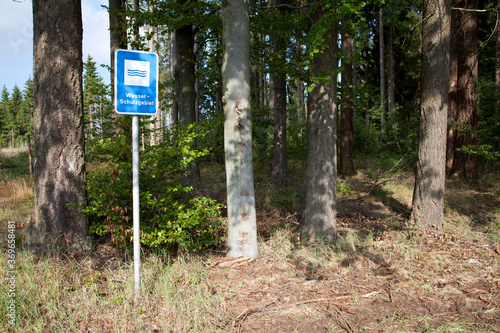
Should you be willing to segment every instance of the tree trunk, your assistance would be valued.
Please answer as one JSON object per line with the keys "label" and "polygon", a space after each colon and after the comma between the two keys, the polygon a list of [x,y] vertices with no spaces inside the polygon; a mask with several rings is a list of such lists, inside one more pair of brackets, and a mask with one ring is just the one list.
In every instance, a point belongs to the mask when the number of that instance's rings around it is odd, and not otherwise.
{"label": "tree trunk", "polygon": [[380,9],[379,14],[379,66],[380,72],[379,70],[380,82],[380,96],[381,102],[380,100],[381,112],[381,130],[382,136],[384,133],[386,120],[385,101],[385,58],[384,53],[385,55],[384,48],[384,30],[383,13]]}
{"label": "tree trunk", "polygon": [[477,0],[466,0],[465,5],[466,11],[460,12],[460,32],[462,44],[458,46],[459,50],[458,55],[458,69],[457,88],[458,112],[456,116],[456,124],[457,128],[454,133],[454,151],[453,164],[450,173],[463,178],[478,178],[477,161],[477,155],[458,151],[456,149],[466,146],[475,146],[477,143],[477,108],[478,94],[477,90],[478,76],[478,61],[477,57],[478,49],[478,40],[477,31],[478,15],[472,10],[477,9]]}
{"label": "tree trunk", "polygon": [[[179,123],[185,127],[196,122],[196,109],[195,102],[196,98],[195,85],[195,71],[194,40],[192,25],[187,25],[175,30],[176,49],[176,53],[178,57],[178,69],[176,72],[175,79],[177,90],[177,101],[179,113]],[[184,177],[184,186],[192,186],[195,190],[199,187],[200,179],[200,172],[198,162],[194,160]],[[192,142],[191,149],[196,149],[196,142]]]}
{"label": "tree trunk", "polygon": [[[321,38],[325,38],[324,47],[311,61],[310,72],[310,83],[313,87],[309,94],[307,101],[308,106],[307,119],[307,156],[306,179],[305,209],[303,219],[300,226],[300,233],[303,240],[314,242],[324,240],[333,240],[337,238],[336,223],[336,144],[337,128],[335,119],[337,103],[336,99],[337,87],[336,75],[332,73],[336,68],[337,61],[334,54],[336,47],[336,27],[333,23]],[[318,24],[325,13],[320,6],[311,16],[311,24]],[[319,77],[325,75],[325,71],[331,73],[326,77]]]}
{"label": "tree trunk", "polygon": [[[274,73],[270,75],[271,79],[270,107],[273,111],[274,129],[273,150],[272,169],[272,179],[273,183],[279,186],[286,186],[288,178],[287,159],[287,132],[286,123],[287,119],[286,82],[286,76],[279,70],[282,68],[273,68]],[[285,41],[282,36],[271,36],[272,52],[279,56],[278,65],[287,62],[283,54],[283,50],[286,46]],[[272,0],[269,5],[278,6],[283,3],[281,0]]]}
{"label": "tree trunk", "polygon": [[[177,74],[176,73],[178,70],[178,56],[176,48],[177,48],[176,44],[176,35],[175,31],[170,33],[169,49],[170,55],[169,57],[170,61],[170,74],[171,78],[175,78]],[[169,123],[171,127],[176,126],[178,123],[179,118],[178,109],[178,104],[177,99],[175,96],[172,100],[172,103],[169,114],[170,121]],[[173,87],[170,88],[173,96],[175,89],[175,82]]]}
{"label": "tree trunk", "polygon": [[[161,100],[160,98],[157,115],[151,117],[151,125],[150,144],[153,145],[160,143],[163,138],[162,135],[162,129],[164,125],[164,112],[161,106]],[[150,52],[158,53],[158,44],[159,40],[158,31],[158,27],[150,26],[149,28],[149,32],[151,35],[151,39],[149,40],[149,44]],[[150,12],[154,12],[154,5],[149,7]]]}
{"label": "tree trunk", "polygon": [[[496,88],[497,98],[500,96],[500,15],[497,15],[497,20],[496,41],[496,65],[495,78]],[[496,119],[499,119],[500,111],[500,99],[497,99],[497,100],[496,105]],[[497,5],[497,8],[500,8],[500,0]],[[496,150],[500,150],[500,146],[498,146]]]}
{"label": "tree trunk", "polygon": [[[127,30],[125,10],[125,0],[109,0],[108,2],[110,34],[110,39],[111,69],[114,70],[115,52],[118,49],[127,49]],[[111,83],[114,84],[114,74],[115,73],[111,72]]]}
{"label": "tree trunk", "polygon": [[[84,121],[82,82],[82,25],[81,4],[80,0],[62,2],[54,0],[41,1],[33,0],[34,51],[34,130],[35,136],[34,199],[32,215],[26,233],[25,243],[32,248],[46,249],[52,245],[68,247],[76,251],[89,249],[89,226],[87,217],[81,213],[81,209],[86,207],[86,193],[84,189],[85,160]],[[77,208],[71,208],[67,205],[82,205]]]}
{"label": "tree trunk", "polygon": [[413,198],[413,209],[409,222],[413,228],[443,230],[443,217],[445,182],[446,139],[446,128],[448,104],[449,82],[450,13],[450,2],[446,0],[424,0],[422,22],[422,69],[420,117],[417,165]]}
{"label": "tree trunk", "polygon": [[[450,35],[451,33],[450,44],[450,73],[449,96],[448,114],[447,137],[446,160],[446,174],[450,176],[453,165],[454,153],[455,148],[454,144],[457,118],[459,110],[458,93],[458,55],[460,47],[463,43],[462,34],[459,33],[460,29],[460,12],[457,10],[452,10],[451,13]],[[460,1],[458,2],[452,1],[452,7],[456,7],[460,5]]]}
{"label": "tree trunk", "polygon": [[388,54],[388,110],[388,114],[389,122],[391,123],[395,120],[393,119],[395,110],[395,93],[394,70],[394,66],[393,33],[394,28],[391,22],[388,27],[388,42],[387,40],[388,48],[387,52]]}
{"label": "tree trunk", "polygon": [[352,83],[353,85],[353,65],[350,59],[352,59],[352,52],[353,42],[352,37],[349,33],[345,33],[342,39],[341,45],[343,53],[342,65],[343,69],[341,76],[342,93],[341,96],[341,117],[340,124],[341,128],[340,133],[339,162],[339,175],[344,176],[351,176],[355,174],[354,147],[354,135],[353,94]]}
{"label": "tree trunk", "polygon": [[228,222],[228,249],[226,255],[232,257],[258,257],[256,217],[252,157],[252,126],[250,100],[250,64],[249,60],[250,46],[249,19],[249,5],[248,0],[228,0],[222,2],[223,38],[223,63],[222,68],[223,98],[225,119],[224,128],[224,135],[226,170]]}
{"label": "tree trunk", "polygon": [[[305,90],[303,81],[299,78],[296,79],[297,91],[297,121],[299,122],[300,128],[298,135],[299,133],[299,138],[301,138],[303,134],[303,128],[302,124],[306,117],[305,92]],[[302,45],[300,41],[297,41],[297,47],[298,53],[299,51],[302,56]],[[303,71],[304,69],[299,64],[299,70]]]}

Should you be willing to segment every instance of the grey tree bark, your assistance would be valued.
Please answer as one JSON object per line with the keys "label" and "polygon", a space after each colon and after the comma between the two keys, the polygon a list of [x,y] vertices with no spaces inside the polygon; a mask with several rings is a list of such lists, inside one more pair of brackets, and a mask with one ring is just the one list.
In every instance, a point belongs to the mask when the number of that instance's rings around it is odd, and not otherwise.
{"label": "grey tree bark", "polygon": [[258,257],[257,232],[252,157],[252,125],[250,101],[250,60],[249,5],[248,0],[228,0],[222,2],[223,38],[223,54],[222,75],[224,112],[225,116],[224,131],[225,156],[227,191],[228,229],[228,241],[227,256],[234,257]]}
{"label": "grey tree bark", "polygon": [[52,246],[62,246],[77,251],[89,249],[89,226],[87,217],[81,214],[80,209],[71,208],[67,205],[80,205],[85,209],[87,197],[84,188],[85,160],[84,159],[85,147],[83,126],[82,53],[82,17],[80,0],[74,0],[62,2],[55,0],[33,0],[34,49],[34,135],[35,139],[34,194],[33,210],[25,236],[25,244],[34,249],[46,249]]}
{"label": "grey tree bark", "polygon": [[[336,221],[336,142],[337,138],[336,113],[337,103],[336,96],[337,92],[336,75],[332,72],[337,68],[335,56],[337,39],[336,27],[333,23],[324,36],[325,44],[323,49],[311,60],[310,73],[310,85],[315,87],[310,91],[307,101],[307,156],[306,179],[305,207],[303,219],[300,226],[300,236],[303,240],[312,242],[326,240],[333,240],[337,238]],[[311,16],[311,25],[319,22],[325,13],[320,6]],[[332,73],[324,77],[327,72]]]}
{"label": "grey tree bark", "polygon": [[413,201],[413,208],[409,222],[410,226],[422,229],[443,230],[443,216],[445,185],[446,142],[449,83],[450,45],[450,21],[451,9],[449,0],[424,0],[422,20],[422,66],[420,118],[419,131],[418,154]]}

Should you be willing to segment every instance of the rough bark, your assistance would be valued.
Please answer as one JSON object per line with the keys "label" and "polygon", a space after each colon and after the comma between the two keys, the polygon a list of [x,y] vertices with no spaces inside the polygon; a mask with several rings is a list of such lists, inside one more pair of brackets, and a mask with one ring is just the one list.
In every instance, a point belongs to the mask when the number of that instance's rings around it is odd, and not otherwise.
{"label": "rough bark", "polygon": [[394,28],[392,23],[390,23],[387,30],[388,34],[387,48],[388,62],[388,69],[387,67],[388,75],[387,81],[388,89],[388,114],[389,122],[392,122],[393,120],[395,110],[395,92],[394,69],[394,38],[393,34]]}
{"label": "rough bark", "polygon": [[349,33],[345,33],[342,39],[341,44],[343,56],[342,63],[343,70],[341,76],[341,83],[342,87],[341,100],[340,138],[339,157],[339,175],[344,176],[351,176],[355,174],[354,137],[354,131],[353,92],[352,86],[353,82],[353,65],[351,61],[353,42],[352,37]]}
{"label": "rough bark", "polygon": [[[270,75],[271,81],[270,106],[273,111],[274,131],[272,169],[272,180],[274,184],[281,186],[285,186],[288,180],[287,157],[287,133],[286,122],[287,118],[286,99],[286,76],[280,70],[280,68],[273,68],[274,73]],[[281,64],[286,62],[283,53],[285,46],[285,40],[280,36],[271,36],[272,42],[272,50],[275,55],[278,55],[277,64]],[[283,3],[282,0],[272,0],[269,5],[278,6]]]}
{"label": "rough bark", "polygon": [[[500,96],[500,15],[497,15],[497,21],[496,42],[496,67],[495,76],[496,90],[497,96]],[[496,107],[496,112],[497,118],[500,113],[500,100],[497,100]],[[497,4],[497,8],[500,8],[500,0]],[[500,149],[500,146],[497,148]]]}
{"label": "rough bark", "polygon": [[[453,142],[453,164],[449,174],[465,178],[478,178],[477,161],[477,155],[458,151],[457,149],[467,145],[473,146],[477,144],[477,120],[478,94],[477,89],[478,79],[478,43],[477,28],[478,18],[477,13],[472,10],[460,11],[460,26],[459,30],[461,45],[458,45],[457,84],[457,95],[458,109],[456,114],[455,127]],[[466,9],[477,9],[477,0],[469,0],[462,2]]]}
{"label": "rough bark", "polygon": [[380,88],[380,95],[381,117],[381,132],[384,133],[385,125],[386,121],[385,98],[385,63],[384,40],[384,30],[383,13],[380,9],[379,14],[379,66]]}
{"label": "rough bark", "polygon": [[[497,20],[496,41],[496,66],[495,77],[497,93],[499,93],[500,91],[500,15],[497,15]],[[497,8],[500,8],[500,0],[497,5]]]}
{"label": "rough bark", "polygon": [[[179,116],[179,123],[185,126],[187,126],[196,122],[196,107],[195,103],[196,97],[195,85],[196,81],[195,76],[195,67],[194,42],[194,35],[192,25],[187,25],[175,30],[176,52],[178,59],[178,67],[175,73],[175,79],[177,90],[177,101]],[[184,186],[192,186],[196,190],[200,181],[199,163],[195,161],[191,165],[184,177]],[[196,149],[196,142],[192,142],[191,149]]]}
{"label": "rough bark", "polygon": [[[175,31],[170,33],[169,50],[170,56],[169,54],[170,64],[170,73],[171,77],[175,79],[176,73],[178,69],[178,57],[176,49],[176,35]],[[173,97],[172,104],[169,113],[170,122],[170,126],[177,126],[179,118],[178,111],[178,105],[177,98]],[[175,87],[171,87],[172,95],[175,90]]]}
{"label": "rough bark", "polygon": [[249,17],[249,7],[248,0],[228,0],[222,2],[223,38],[223,62],[222,67],[223,99],[225,119],[224,128],[224,139],[227,191],[228,229],[228,247],[226,255],[232,257],[258,257],[256,217],[252,157],[252,126],[250,100],[250,64],[249,60],[250,48]]}
{"label": "rough bark", "polygon": [[[446,160],[446,174],[450,176],[453,165],[454,154],[455,124],[457,120],[459,102],[458,101],[458,59],[459,47],[463,44],[462,36],[459,32],[460,22],[460,12],[456,10],[452,10],[451,15],[450,32],[451,36],[450,41],[450,73],[449,96],[448,114],[447,135]],[[460,3],[455,1],[451,3],[454,8]]]}
{"label": "rough bark", "polygon": [[[310,84],[315,87],[310,91],[307,102],[308,109],[307,114],[307,156],[306,179],[305,207],[303,219],[300,226],[300,235],[303,240],[313,242],[325,240],[333,240],[337,238],[336,223],[336,143],[337,129],[335,117],[336,113],[336,76],[333,72],[336,68],[337,62],[334,55],[337,40],[336,35],[336,27],[333,23],[323,37],[325,41],[324,48],[311,60],[310,75]],[[324,15],[322,8],[318,8],[311,16],[311,24],[316,24]],[[323,77],[327,71],[331,73],[327,78]]]}
{"label": "rough bark", "polygon": [[79,205],[86,206],[86,193],[84,189],[84,175],[85,169],[84,150],[82,72],[82,20],[80,0],[64,1],[49,0],[45,1],[33,0],[34,51],[34,134],[35,138],[34,197],[32,216],[25,235],[25,244],[34,249],[46,249],[52,246],[62,246],[77,250],[85,250],[89,248],[89,227],[87,217],[81,214],[80,209],[71,208],[67,205]]}
{"label": "rough bark", "polygon": [[[109,16],[110,36],[110,44],[111,68],[114,69],[115,53],[117,49],[127,49],[127,32],[125,10],[125,0],[109,0],[108,3]],[[114,83],[114,73],[111,73],[111,82]]]}
{"label": "rough bark", "polygon": [[[153,145],[160,143],[163,138],[163,131],[162,131],[164,124],[164,120],[165,118],[163,109],[161,106],[161,99],[159,104],[157,115],[151,117],[151,125],[150,144]],[[151,38],[149,41],[149,51],[154,53],[158,53],[158,46],[159,40],[158,31],[158,27],[150,26],[149,29],[149,33],[151,34]],[[154,5],[149,7],[150,12],[154,12]]]}
{"label": "rough bark", "polygon": [[422,66],[420,118],[419,128],[418,155],[413,198],[413,208],[409,222],[410,226],[422,229],[443,230],[443,215],[445,184],[446,133],[449,85],[449,57],[450,35],[450,0],[424,0],[422,23]]}

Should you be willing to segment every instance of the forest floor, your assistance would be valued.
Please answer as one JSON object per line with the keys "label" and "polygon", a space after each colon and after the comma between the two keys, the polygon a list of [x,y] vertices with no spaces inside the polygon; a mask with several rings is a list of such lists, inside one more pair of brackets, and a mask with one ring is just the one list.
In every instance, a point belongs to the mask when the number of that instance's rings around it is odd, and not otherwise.
{"label": "forest floor", "polygon": [[[134,299],[132,262],[129,253],[108,242],[99,242],[91,253],[76,255],[62,252],[38,259],[19,245],[16,258],[16,324],[9,325],[6,311],[8,282],[2,278],[0,326],[6,332],[344,332],[500,332],[500,174],[485,171],[479,181],[448,180],[447,185],[444,233],[409,230],[405,225],[411,206],[413,178],[410,172],[387,173],[392,167],[371,165],[360,169],[355,177],[338,181],[338,228],[340,239],[334,244],[304,245],[297,235],[303,201],[303,164],[290,165],[291,178],[296,182],[285,189],[278,189],[266,181],[266,169],[261,167],[256,175],[256,192],[260,258],[224,258],[224,248],[195,255],[182,253],[174,257],[160,251],[143,251],[141,299]],[[7,232],[7,221],[15,221],[19,244],[28,219],[31,195],[26,177],[0,178],[0,225],[3,245]],[[224,202],[223,175],[219,168],[204,169],[204,194]],[[3,273],[7,270],[5,257],[1,264]]]}

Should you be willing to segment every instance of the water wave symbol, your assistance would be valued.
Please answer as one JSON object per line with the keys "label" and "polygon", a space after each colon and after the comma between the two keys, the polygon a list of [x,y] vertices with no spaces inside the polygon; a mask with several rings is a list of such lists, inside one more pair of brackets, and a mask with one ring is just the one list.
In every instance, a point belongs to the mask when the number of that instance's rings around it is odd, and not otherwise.
{"label": "water wave symbol", "polygon": [[145,78],[147,75],[147,71],[136,70],[128,69],[127,70],[127,75],[130,76],[136,76]]}

